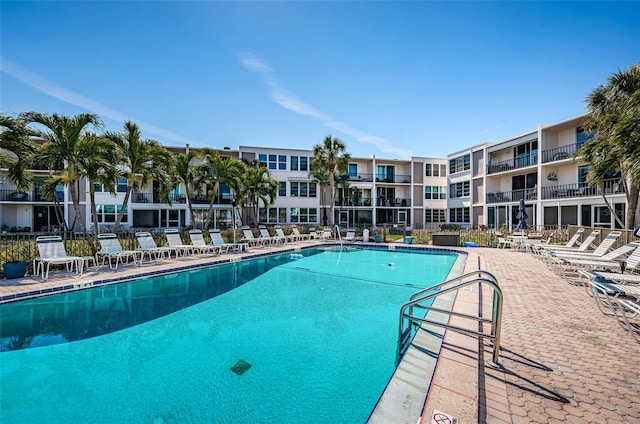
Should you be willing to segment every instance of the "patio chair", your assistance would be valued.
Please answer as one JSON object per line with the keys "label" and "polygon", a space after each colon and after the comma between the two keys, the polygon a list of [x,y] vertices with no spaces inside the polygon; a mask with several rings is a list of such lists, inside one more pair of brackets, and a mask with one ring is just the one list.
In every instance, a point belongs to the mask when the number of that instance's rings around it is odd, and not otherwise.
{"label": "patio chair", "polygon": [[116,234],[112,233],[103,233],[98,235],[98,240],[102,249],[96,253],[96,261],[99,263],[102,257],[102,266],[108,258],[110,269],[117,269],[119,264],[128,264],[130,259],[132,259],[134,264],[138,264],[138,261],[141,260],[142,252],[138,250],[124,250],[122,247]]}
{"label": "patio chair", "polygon": [[613,231],[608,234],[602,242],[598,245],[594,251],[590,252],[577,252],[562,250],[557,251],[553,251],[553,255],[563,257],[584,258],[597,258],[601,257],[607,253],[613,246],[618,240],[622,233],[619,231]]}
{"label": "patio chair", "polygon": [[292,225],[292,235],[295,237],[294,240],[299,241],[310,240],[311,238],[311,234],[303,234],[301,233],[296,225]]}
{"label": "patio chair", "polygon": [[348,241],[352,242],[355,241],[355,229],[351,228],[350,228],[346,230],[346,234],[345,237],[342,238],[343,241]]}
{"label": "patio chair", "polygon": [[296,241],[296,238],[294,234],[286,235],[285,235],[283,230],[281,226],[279,225],[274,226],[276,233],[276,237],[283,240],[285,242],[292,242]]}
{"label": "patio chair", "polygon": [[[598,258],[578,257],[555,257],[555,262],[550,264],[550,268],[555,269],[566,279],[570,282],[578,284],[582,284],[580,272],[586,270],[602,270],[606,269],[613,270],[622,270],[623,265],[626,269],[628,263],[629,269],[637,269],[640,262],[640,242],[631,242],[608,253]],[[630,253],[632,253],[626,258],[625,262],[624,258]]]}
{"label": "patio chair", "polygon": [[[586,252],[592,244],[600,234],[600,230],[595,228],[589,235],[578,247],[571,247],[567,245],[560,246],[556,245],[538,245],[534,246],[535,249],[539,249],[541,251],[539,253],[542,255],[546,252]],[[570,241],[574,239],[572,238]]]}
{"label": "patio chair", "polygon": [[135,235],[140,246],[138,250],[142,252],[140,263],[142,263],[146,254],[151,262],[152,258],[157,262],[165,258],[171,261],[171,255],[173,252],[176,256],[176,261],[178,256],[178,249],[168,246],[158,247],[150,232],[136,232]]}
{"label": "patio chair", "polygon": [[640,288],[633,286],[628,286],[612,283],[602,278],[599,277],[590,279],[587,286],[589,293],[596,303],[597,307],[603,314],[614,317],[622,328],[628,332],[636,342],[640,343]]}
{"label": "patio chair", "polygon": [[[200,253],[212,253],[219,256],[222,252],[227,253],[229,246],[224,246],[224,241],[222,245],[208,244],[205,242],[202,231],[198,229],[194,229],[189,231],[190,238],[192,247]],[[220,234],[220,230],[209,230],[212,231],[217,231],[218,237]]]}
{"label": "patio chair", "polygon": [[176,250],[176,254],[177,256],[181,255],[184,256],[194,254],[195,252],[194,246],[190,245],[184,244],[181,238],[179,229],[175,228],[168,228],[164,230],[167,242],[167,246]]}
{"label": "patio chair", "polygon": [[497,248],[502,248],[511,247],[511,241],[505,238],[503,234],[499,233],[496,233],[498,240]]}
{"label": "patio chair", "polygon": [[270,235],[269,231],[265,225],[259,225],[258,230],[259,228],[260,234],[260,239],[263,239],[263,243],[267,243],[271,246],[273,245],[277,246],[279,244],[284,244],[286,237],[283,240],[279,237],[275,237]]}
{"label": "patio chair", "polygon": [[329,228],[325,228],[320,234],[320,239],[323,241],[329,240],[333,240],[333,231],[330,229]]}
{"label": "patio chair", "polygon": [[68,256],[63,242],[60,236],[41,236],[36,238],[39,253],[39,257],[33,260],[33,268],[36,276],[41,274],[43,280],[48,279],[50,267],[52,265],[65,265],[68,272],[73,271],[74,265],[77,274],[82,274],[84,261],[83,257],[73,256]]}
{"label": "patio chair", "polygon": [[241,243],[225,242],[222,237],[219,229],[213,229],[208,231],[212,241],[212,245],[217,246],[221,248],[221,252],[228,253],[229,249],[231,249],[235,252],[239,252],[246,251],[249,243]]}
{"label": "patio chair", "polygon": [[242,241],[245,241],[249,246],[250,247],[264,247],[264,238],[255,238],[251,229],[249,226],[244,226],[240,228],[243,232],[243,236],[244,234]]}

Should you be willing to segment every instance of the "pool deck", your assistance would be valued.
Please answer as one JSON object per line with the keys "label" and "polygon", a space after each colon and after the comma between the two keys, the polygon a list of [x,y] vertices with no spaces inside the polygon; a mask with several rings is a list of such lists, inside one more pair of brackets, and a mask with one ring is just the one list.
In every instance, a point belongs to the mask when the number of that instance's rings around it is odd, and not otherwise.
{"label": "pool deck", "polygon": [[[571,285],[546,268],[541,262],[527,253],[501,249],[479,248],[455,248],[469,253],[465,271],[476,270],[479,257],[482,268],[496,275],[505,297],[502,324],[501,361],[504,369],[494,369],[486,364],[493,351],[474,338],[447,331],[445,335],[426,403],[422,399],[418,408],[424,414],[406,422],[430,424],[435,410],[457,418],[459,423],[640,423],[640,347],[612,318],[602,315],[583,287]],[[17,280],[0,280],[0,298],[8,295],[66,287],[79,287],[92,282],[146,273],[165,272],[180,267],[191,267],[221,261],[238,260],[241,256],[278,251],[283,247],[273,247],[215,257],[209,256],[183,258],[173,262],[164,261],[157,265],[123,266],[114,271],[106,267],[88,269],[83,275],[69,274],[64,271],[53,271],[47,282],[32,276]],[[490,309],[491,295],[488,288],[479,289],[477,285],[470,290],[459,290],[455,299],[454,310],[476,315],[480,306],[485,316]],[[305,242],[284,246],[288,248],[312,245]]]}

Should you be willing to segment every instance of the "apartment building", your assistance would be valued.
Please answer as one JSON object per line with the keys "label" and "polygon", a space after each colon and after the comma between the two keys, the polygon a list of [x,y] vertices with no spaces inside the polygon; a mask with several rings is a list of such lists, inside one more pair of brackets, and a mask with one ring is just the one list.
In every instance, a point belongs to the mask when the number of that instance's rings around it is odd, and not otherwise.
{"label": "apartment building", "polygon": [[[583,116],[550,125],[541,125],[535,130],[504,141],[480,144],[452,153],[446,158],[413,157],[401,160],[372,157],[350,158],[347,172],[336,185],[335,198],[331,199],[327,184],[323,184],[310,173],[312,150],[248,146],[241,146],[236,150],[225,148],[218,150],[222,157],[250,160],[256,159],[268,168],[273,178],[281,182],[278,197],[268,208],[259,206],[258,223],[323,225],[331,221],[329,215],[333,202],[334,222],[347,227],[359,225],[392,225],[411,228],[436,228],[445,223],[454,223],[466,227],[513,228],[517,223],[516,216],[520,200],[524,200],[530,226],[576,225],[614,227],[615,222],[604,202],[600,188],[587,184],[586,176],[589,166],[573,155],[589,137],[581,127]],[[67,187],[61,186],[56,190],[56,202],[45,201],[40,191],[43,182],[52,172],[45,167],[36,165],[32,171],[35,177],[34,188],[26,193],[18,193],[6,177],[7,169],[0,169],[0,225],[4,231],[49,231],[58,224],[60,215],[73,224],[74,214]],[[159,228],[198,225],[205,222],[209,207],[209,197],[191,194],[194,216],[188,210],[184,187],[178,187],[169,196],[170,204],[159,199],[158,183],[154,182],[132,195],[126,207],[122,226]],[[114,222],[124,200],[126,181],[119,181],[115,197],[96,185],[96,200],[99,225],[107,226]],[[224,228],[231,225],[233,192],[223,185],[214,203],[210,226]],[[619,174],[613,174],[604,181],[604,194],[620,218],[625,221],[626,198]],[[87,227],[92,227],[87,183],[81,183],[78,191]],[[174,155],[188,151],[187,147],[167,147]],[[245,223],[255,225],[253,216],[244,215]]]}

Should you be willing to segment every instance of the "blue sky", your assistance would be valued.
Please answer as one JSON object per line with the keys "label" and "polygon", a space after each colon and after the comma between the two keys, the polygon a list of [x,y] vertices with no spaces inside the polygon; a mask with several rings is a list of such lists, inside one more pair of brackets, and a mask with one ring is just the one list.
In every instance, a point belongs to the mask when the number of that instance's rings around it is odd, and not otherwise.
{"label": "blue sky", "polygon": [[25,111],[67,114],[98,113],[106,129],[119,130],[126,118],[138,123],[146,136],[169,146],[204,146],[237,148],[241,145],[310,149],[330,134],[343,140],[354,157],[406,158],[410,156],[443,157],[458,150],[487,141],[501,141],[536,129],[540,123],[554,123],[584,114],[584,97],[613,73],[640,61],[640,2],[325,2],[187,2],[1,1],[0,6],[0,114],[14,114]]}

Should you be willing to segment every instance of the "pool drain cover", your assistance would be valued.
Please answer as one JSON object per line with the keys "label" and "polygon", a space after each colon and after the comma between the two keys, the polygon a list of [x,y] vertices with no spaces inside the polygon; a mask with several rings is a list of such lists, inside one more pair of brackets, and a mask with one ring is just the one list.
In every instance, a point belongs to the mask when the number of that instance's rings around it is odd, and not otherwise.
{"label": "pool drain cover", "polygon": [[244,360],[240,359],[235,365],[230,368],[233,372],[240,376],[244,374],[252,365]]}

